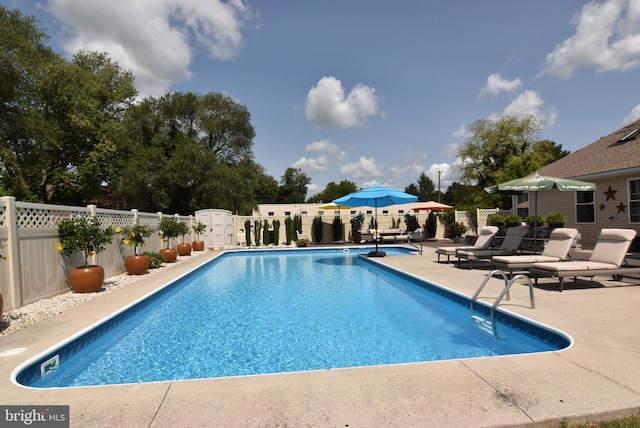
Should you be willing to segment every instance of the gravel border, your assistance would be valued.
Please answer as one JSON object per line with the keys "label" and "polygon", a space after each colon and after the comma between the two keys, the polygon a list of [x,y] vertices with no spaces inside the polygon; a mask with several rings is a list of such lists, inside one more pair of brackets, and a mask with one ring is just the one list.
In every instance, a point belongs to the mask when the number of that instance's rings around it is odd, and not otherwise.
{"label": "gravel border", "polygon": [[[130,285],[171,268],[187,260],[183,257],[176,260],[176,262],[168,264],[164,263],[158,268],[154,269],[149,269],[148,273],[143,275],[128,275],[126,272],[106,278],[103,284],[103,288],[100,292],[90,293],[76,293],[71,291],[49,298],[40,300],[10,311],[4,313],[0,322],[0,337],[8,335],[40,322],[79,305]],[[200,251],[196,252],[192,252],[190,258],[197,257],[206,253],[206,251]]]}

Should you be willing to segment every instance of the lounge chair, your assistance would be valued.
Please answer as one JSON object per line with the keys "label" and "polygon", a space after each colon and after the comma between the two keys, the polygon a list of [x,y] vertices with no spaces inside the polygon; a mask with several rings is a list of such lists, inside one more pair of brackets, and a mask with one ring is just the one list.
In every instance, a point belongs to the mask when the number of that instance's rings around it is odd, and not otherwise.
{"label": "lounge chair", "polygon": [[305,239],[309,239],[307,234],[302,233],[298,231],[296,231],[296,240]]}
{"label": "lounge chair", "polygon": [[514,271],[522,271],[532,267],[534,263],[547,262],[558,262],[566,260],[569,256],[569,252],[579,230],[571,228],[556,228],[551,233],[542,253],[538,255],[536,254],[531,255],[527,254],[507,256],[494,256],[491,261],[495,268],[508,271],[510,276]]}
{"label": "lounge chair", "polygon": [[471,269],[474,260],[489,260],[495,256],[501,256],[514,255],[518,250],[524,237],[528,231],[528,227],[517,226],[508,228],[504,241],[498,249],[465,250],[460,250],[456,251],[456,256],[458,259],[458,267],[461,263],[461,259],[465,259],[469,261],[469,269]]}
{"label": "lounge chair", "polygon": [[624,274],[635,273],[640,273],[640,266],[624,266],[626,253],[637,233],[634,229],[602,229],[590,258],[584,261],[568,261],[564,262],[536,263],[529,269],[530,275],[534,276],[536,286],[539,277],[548,276],[559,278],[559,292],[563,291],[565,277],[574,277],[574,282],[577,277],[593,277],[599,275],[611,275],[620,279]]}
{"label": "lounge chair", "polygon": [[438,262],[440,262],[440,255],[447,255],[447,263],[450,262],[450,257],[455,255],[457,250],[473,250],[488,249],[494,237],[498,233],[499,228],[495,226],[484,226],[481,230],[473,246],[459,246],[439,247],[435,248],[438,255]]}

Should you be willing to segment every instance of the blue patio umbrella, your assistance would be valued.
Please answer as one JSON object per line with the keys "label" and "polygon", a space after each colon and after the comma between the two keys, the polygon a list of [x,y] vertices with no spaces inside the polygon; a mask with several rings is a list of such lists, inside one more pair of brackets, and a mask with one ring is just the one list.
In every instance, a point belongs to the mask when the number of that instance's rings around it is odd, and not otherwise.
{"label": "blue patio umbrella", "polygon": [[[367,188],[354,192],[334,200],[333,203],[342,206],[350,206],[354,207],[367,206],[375,208],[375,222],[377,225],[377,208],[389,206],[397,204],[403,204],[417,201],[417,196],[385,187],[381,186],[372,186]],[[368,254],[369,257],[383,257],[387,254],[382,251],[378,251],[378,241],[376,238],[376,249]]]}

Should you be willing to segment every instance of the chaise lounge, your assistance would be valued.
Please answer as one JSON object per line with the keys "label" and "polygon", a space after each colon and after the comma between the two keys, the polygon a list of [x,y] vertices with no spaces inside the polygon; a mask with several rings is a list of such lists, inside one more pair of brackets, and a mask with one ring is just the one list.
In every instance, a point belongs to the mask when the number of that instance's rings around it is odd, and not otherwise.
{"label": "chaise lounge", "polygon": [[510,227],[507,232],[504,240],[499,249],[466,250],[460,250],[456,251],[456,256],[458,259],[458,268],[461,263],[461,259],[466,259],[469,263],[469,269],[471,269],[473,261],[477,261],[481,260],[485,261],[490,259],[495,256],[501,256],[514,255],[518,250],[524,237],[528,231],[528,227],[517,226],[515,227]]}
{"label": "chaise lounge", "polygon": [[625,274],[640,273],[640,266],[624,266],[626,254],[637,233],[634,229],[602,229],[590,258],[585,261],[575,261],[540,263],[535,263],[529,269],[530,275],[534,276],[536,286],[540,277],[559,277],[559,292],[563,291],[565,277],[573,277],[575,282],[577,277],[593,277],[599,275],[611,275],[619,279]]}
{"label": "chaise lounge", "polygon": [[491,261],[496,269],[508,271],[510,276],[515,271],[522,271],[532,267],[534,263],[549,262],[558,262],[566,260],[569,256],[569,252],[572,246],[578,231],[577,229],[569,228],[556,228],[551,233],[542,253],[538,255],[536,254],[530,254],[506,256],[494,256]]}
{"label": "chaise lounge", "polygon": [[475,250],[488,249],[494,237],[498,233],[499,228],[495,226],[484,226],[481,230],[473,246],[459,246],[437,247],[435,252],[438,254],[438,262],[440,262],[440,255],[446,255],[448,264],[450,261],[450,257],[456,255],[457,250]]}

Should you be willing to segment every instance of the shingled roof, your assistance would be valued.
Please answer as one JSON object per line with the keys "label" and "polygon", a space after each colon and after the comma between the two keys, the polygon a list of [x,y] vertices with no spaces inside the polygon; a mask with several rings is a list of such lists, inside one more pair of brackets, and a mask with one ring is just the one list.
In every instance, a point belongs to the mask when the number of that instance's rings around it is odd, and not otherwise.
{"label": "shingled roof", "polygon": [[537,172],[541,175],[552,176],[567,178],[587,176],[632,168],[640,168],[640,119],[598,140],[550,164],[543,167]]}

